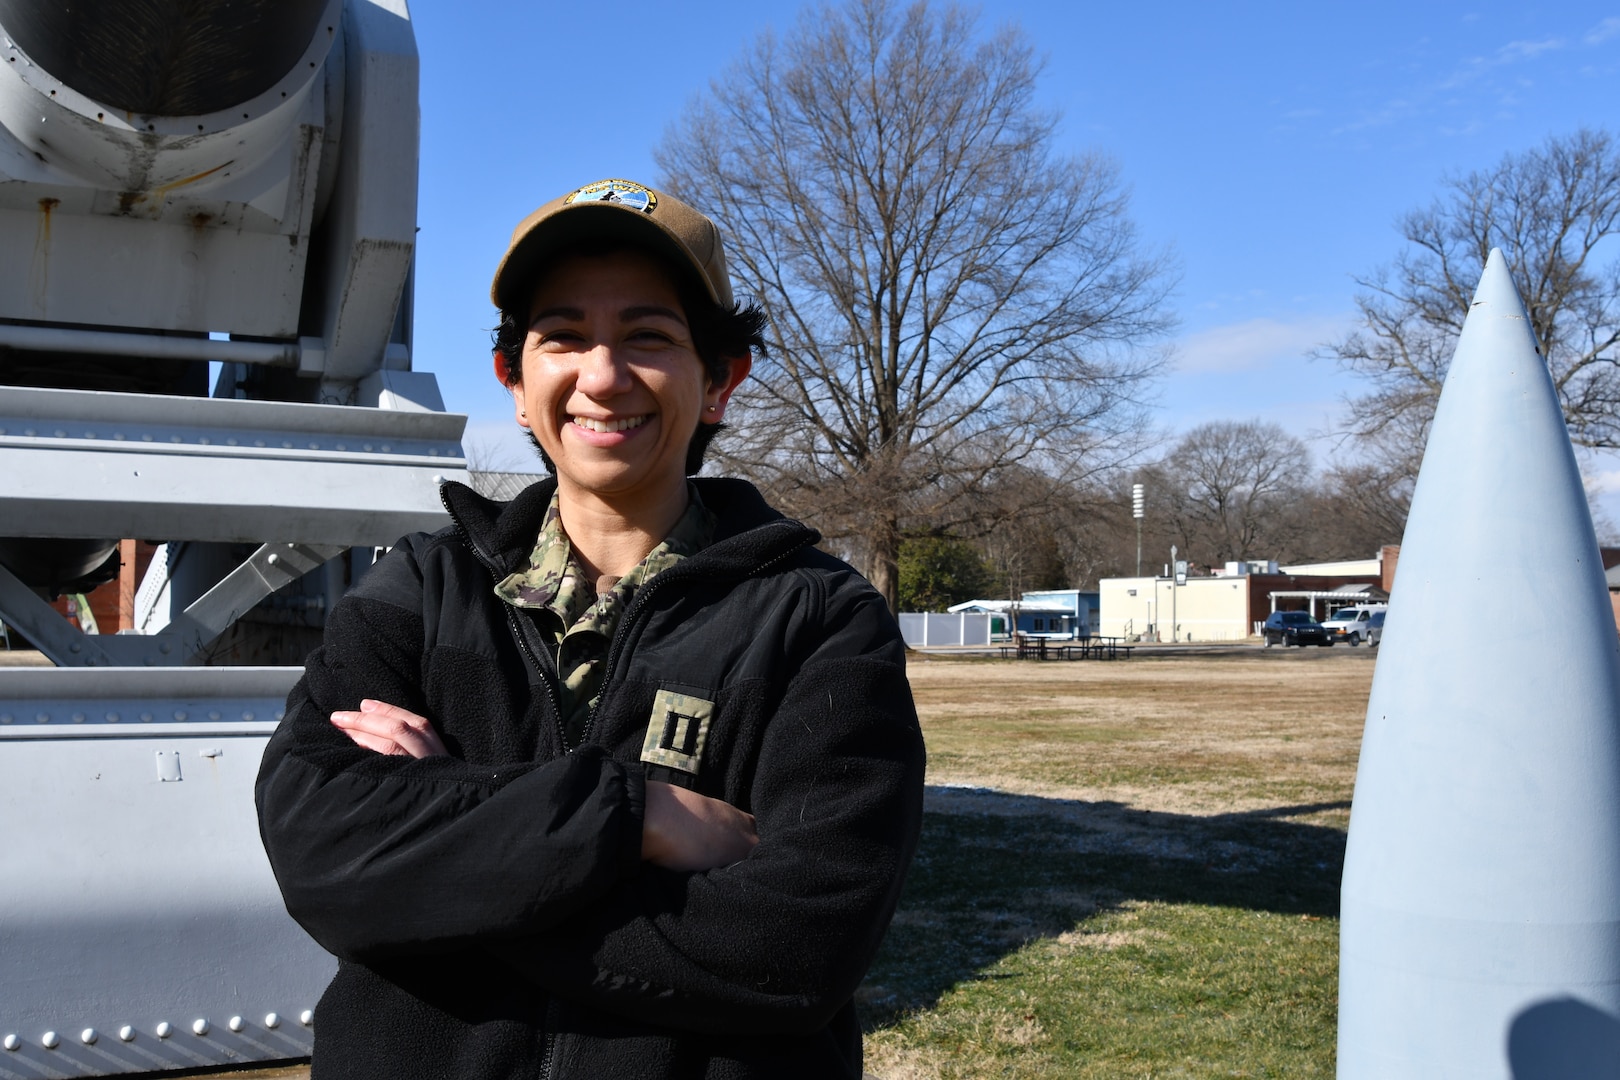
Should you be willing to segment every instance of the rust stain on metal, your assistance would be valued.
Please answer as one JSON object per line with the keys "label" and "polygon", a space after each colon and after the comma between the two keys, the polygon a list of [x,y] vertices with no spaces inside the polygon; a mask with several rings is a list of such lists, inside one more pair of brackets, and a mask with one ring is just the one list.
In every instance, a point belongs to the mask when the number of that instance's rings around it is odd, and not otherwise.
{"label": "rust stain on metal", "polygon": [[201,180],[233,164],[234,158],[205,171],[172,182],[154,189],[148,194],[156,199],[161,200],[174,190]]}
{"label": "rust stain on metal", "polygon": [[199,229],[204,228],[211,224],[214,218],[213,214],[205,212],[196,212],[190,216],[189,221],[192,226]]}
{"label": "rust stain on metal", "polygon": [[44,197],[37,200],[42,216],[40,231],[40,245],[48,248],[50,240],[52,211],[60,204],[61,200],[53,197]]}
{"label": "rust stain on metal", "polygon": [[145,198],[142,193],[131,191],[125,191],[119,193],[119,213],[126,215],[130,214],[135,203]]}
{"label": "rust stain on metal", "polygon": [[37,200],[41,217],[30,276],[35,307],[41,314],[47,306],[49,257],[51,238],[51,222],[54,209],[60,205],[61,200],[53,197],[44,197]]}

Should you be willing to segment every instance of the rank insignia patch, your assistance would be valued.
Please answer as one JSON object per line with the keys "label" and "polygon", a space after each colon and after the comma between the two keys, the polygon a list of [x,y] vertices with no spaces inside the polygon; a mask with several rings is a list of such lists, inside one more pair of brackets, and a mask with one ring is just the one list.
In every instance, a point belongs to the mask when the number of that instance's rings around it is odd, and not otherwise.
{"label": "rank insignia patch", "polygon": [[696,775],[699,770],[715,703],[707,700],[666,690],[659,690],[655,698],[641,756],[643,762],[660,765]]}

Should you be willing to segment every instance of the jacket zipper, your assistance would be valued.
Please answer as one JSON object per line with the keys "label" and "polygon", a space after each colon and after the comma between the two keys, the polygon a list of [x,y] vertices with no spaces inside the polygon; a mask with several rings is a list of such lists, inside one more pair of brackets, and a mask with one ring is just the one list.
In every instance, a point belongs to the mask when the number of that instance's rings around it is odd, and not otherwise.
{"label": "jacket zipper", "polygon": [[[678,573],[681,563],[662,574],[657,575],[639,589],[615,630],[604,670],[602,690],[589,710],[580,740],[581,744],[588,738],[592,729],[597,709],[617,668],[618,660],[635,618],[644,609],[646,597],[673,573]],[[755,576],[788,559],[811,542],[806,538],[749,570],[743,577]],[[699,573],[690,576],[716,578],[724,575]]]}
{"label": "jacket zipper", "polygon": [[560,1022],[554,1020],[554,1015],[558,1010],[558,1004],[555,998],[548,998],[544,1021],[546,1036],[537,1080],[550,1080],[553,1070],[557,1032]]}
{"label": "jacket zipper", "polygon": [[[501,604],[505,612],[509,629],[524,656],[540,676],[552,705],[559,745],[565,754],[571,752],[561,713],[560,700],[554,680],[546,671],[533,650],[518,620],[516,610],[503,600]],[[500,569],[491,558],[482,551],[448,503],[442,487],[440,491],[441,500],[459,535],[468,548],[491,574],[494,582],[497,586],[502,578]]]}

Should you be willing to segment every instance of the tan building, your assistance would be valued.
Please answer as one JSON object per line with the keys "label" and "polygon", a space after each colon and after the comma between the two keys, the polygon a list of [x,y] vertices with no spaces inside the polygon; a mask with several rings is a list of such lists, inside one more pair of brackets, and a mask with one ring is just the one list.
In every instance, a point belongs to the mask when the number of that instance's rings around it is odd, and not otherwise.
{"label": "tan building", "polygon": [[1235,641],[1254,636],[1257,626],[1274,610],[1306,610],[1324,619],[1332,608],[1347,605],[1362,588],[1375,590],[1374,598],[1383,599],[1392,584],[1399,547],[1388,546],[1373,560],[1278,567],[1273,563],[1230,563],[1217,575],[1188,577],[1182,585],[1167,577],[1113,578],[1099,581],[1100,618],[1096,633],[1135,640],[1182,641]]}

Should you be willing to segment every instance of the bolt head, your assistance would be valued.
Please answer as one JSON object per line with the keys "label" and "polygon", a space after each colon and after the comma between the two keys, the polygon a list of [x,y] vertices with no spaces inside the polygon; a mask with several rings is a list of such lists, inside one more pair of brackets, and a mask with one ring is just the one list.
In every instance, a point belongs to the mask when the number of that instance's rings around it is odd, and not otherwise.
{"label": "bolt head", "polygon": [[199,1018],[195,1020],[191,1026],[192,1031],[199,1036],[206,1036],[210,1029],[209,1022],[204,1018]]}
{"label": "bolt head", "polygon": [[166,1039],[171,1035],[173,1030],[172,1026],[169,1022],[165,1021],[156,1025],[155,1033],[159,1039]]}

